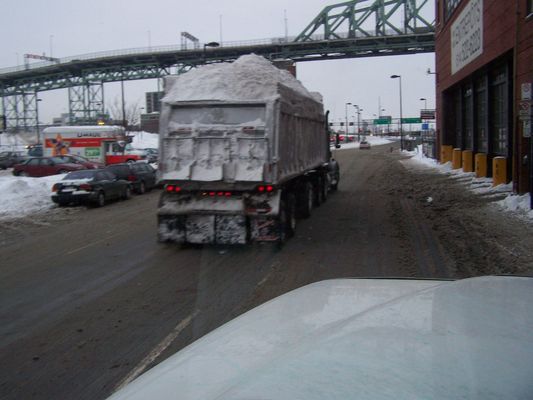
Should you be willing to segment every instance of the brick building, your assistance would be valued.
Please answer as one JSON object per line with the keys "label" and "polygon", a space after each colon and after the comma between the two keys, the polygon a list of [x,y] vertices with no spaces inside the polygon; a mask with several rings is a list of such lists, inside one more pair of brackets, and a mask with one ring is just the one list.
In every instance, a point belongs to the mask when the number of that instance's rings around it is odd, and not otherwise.
{"label": "brick building", "polygon": [[533,78],[533,0],[437,0],[436,51],[437,109],[437,134],[440,142],[440,161],[447,161],[454,157],[455,167],[474,170],[478,176],[488,176],[508,182],[512,180],[515,191],[519,193],[533,191],[531,128],[531,85]]}

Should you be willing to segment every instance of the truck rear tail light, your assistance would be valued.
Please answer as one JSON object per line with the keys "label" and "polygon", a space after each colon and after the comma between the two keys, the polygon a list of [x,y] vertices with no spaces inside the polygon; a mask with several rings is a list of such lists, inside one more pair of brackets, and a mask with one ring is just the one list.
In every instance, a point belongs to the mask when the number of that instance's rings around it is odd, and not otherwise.
{"label": "truck rear tail light", "polygon": [[231,192],[202,192],[202,196],[206,196],[215,197],[215,196],[220,197],[230,197],[234,194]]}
{"label": "truck rear tail light", "polygon": [[264,192],[270,193],[274,191],[274,187],[271,185],[260,185],[262,186],[258,186],[257,189],[260,193],[266,193]]}
{"label": "truck rear tail light", "polygon": [[169,193],[178,193],[182,191],[182,188],[180,186],[174,185],[166,185],[165,187],[165,191]]}

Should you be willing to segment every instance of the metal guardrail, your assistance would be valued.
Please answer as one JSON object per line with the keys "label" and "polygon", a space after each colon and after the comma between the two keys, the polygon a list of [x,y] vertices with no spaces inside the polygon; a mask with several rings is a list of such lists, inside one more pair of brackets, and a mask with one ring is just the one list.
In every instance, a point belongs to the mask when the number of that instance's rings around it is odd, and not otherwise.
{"label": "metal guardrail", "polygon": [[[45,61],[41,62],[29,63],[12,67],[0,68],[0,75],[15,72],[33,70],[46,67],[60,65],[78,61],[85,61],[132,55],[150,54],[154,55],[172,52],[195,52],[203,50],[203,44],[202,42],[198,47],[185,49],[180,45],[153,46],[96,52],[60,58],[58,62]],[[290,36],[286,37],[280,37],[241,41],[230,41],[221,43],[220,47],[229,48],[247,47],[264,45],[300,43],[295,41],[297,36]],[[311,36],[312,41],[325,41],[325,34],[315,34]],[[394,30],[391,29],[386,31],[384,35],[375,36],[375,37],[392,36],[401,36]],[[336,34],[341,38],[337,40],[348,39],[349,32],[345,32]],[[358,32],[354,39],[373,38]],[[205,51],[210,51],[209,46]],[[304,43],[311,43],[309,41]]]}

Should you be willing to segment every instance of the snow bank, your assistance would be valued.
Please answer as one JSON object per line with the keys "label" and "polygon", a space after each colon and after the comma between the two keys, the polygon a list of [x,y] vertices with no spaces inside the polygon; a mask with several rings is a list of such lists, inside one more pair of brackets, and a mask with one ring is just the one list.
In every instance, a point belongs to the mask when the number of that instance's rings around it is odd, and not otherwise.
{"label": "snow bank", "polygon": [[533,221],[533,211],[530,207],[530,194],[523,195],[510,195],[506,197],[506,198],[496,203],[506,211],[515,213],[524,214]]}
{"label": "snow bank", "polygon": [[530,209],[530,194],[520,196],[512,193],[513,189],[512,183],[497,185],[499,186],[492,186],[492,178],[476,178],[475,173],[468,173],[461,170],[463,169],[452,169],[451,163],[440,164],[437,160],[431,159],[424,156],[422,150],[422,145],[419,145],[415,151],[411,152],[404,151],[405,154],[412,155],[410,159],[402,161],[403,163],[421,166],[432,169],[440,173],[445,174],[461,182],[469,190],[479,195],[501,197],[501,195],[507,195],[504,199],[494,203],[501,209],[506,212],[511,212],[522,217],[524,217],[533,222],[533,210]]}
{"label": "snow bank", "polygon": [[5,175],[0,177],[0,220],[5,219],[28,216],[33,213],[45,211],[55,206],[51,199],[51,187],[66,175],[62,174],[39,178],[18,177]]}
{"label": "snow bank", "polygon": [[155,133],[151,133],[142,131],[143,132],[129,132],[128,135],[133,136],[132,147],[136,149],[157,148],[159,147],[159,135]]}
{"label": "snow bank", "polygon": [[296,78],[287,71],[278,68],[265,58],[254,54],[241,56],[234,63],[220,63],[202,66],[180,75],[168,77],[165,82],[168,86],[166,95],[161,101],[169,103],[181,101],[198,101],[203,100],[236,101],[256,100],[260,99],[269,100],[278,97],[276,84],[280,83],[310,98],[317,100],[317,95],[313,96]]}

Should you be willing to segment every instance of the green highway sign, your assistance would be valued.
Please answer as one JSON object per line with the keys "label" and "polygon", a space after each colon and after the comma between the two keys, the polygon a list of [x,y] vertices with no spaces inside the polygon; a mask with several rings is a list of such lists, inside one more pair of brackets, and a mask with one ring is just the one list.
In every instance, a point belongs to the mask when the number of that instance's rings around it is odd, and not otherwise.
{"label": "green highway sign", "polygon": [[382,118],[378,119],[374,119],[373,122],[374,125],[387,125],[391,123],[391,119],[389,118]]}
{"label": "green highway sign", "polygon": [[422,123],[421,118],[402,118],[402,124],[411,124]]}

